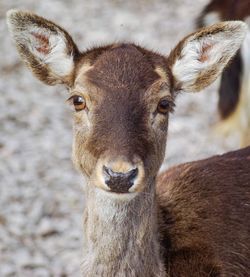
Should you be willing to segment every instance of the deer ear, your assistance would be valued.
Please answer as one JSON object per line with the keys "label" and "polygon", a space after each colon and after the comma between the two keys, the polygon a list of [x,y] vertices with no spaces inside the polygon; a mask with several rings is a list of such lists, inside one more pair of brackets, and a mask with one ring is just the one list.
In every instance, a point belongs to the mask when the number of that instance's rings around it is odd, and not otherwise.
{"label": "deer ear", "polygon": [[176,91],[181,90],[189,92],[197,92],[208,86],[217,78],[229,61],[234,55],[239,48],[247,32],[247,25],[240,21],[232,21],[228,22],[222,22],[200,30],[188,36],[182,40],[170,54],[169,59],[169,63],[174,79],[174,90]]}
{"label": "deer ear", "polygon": [[78,49],[72,39],[67,32],[55,24],[43,18],[31,13],[17,10],[11,10],[7,12],[7,24],[21,56],[24,61],[36,77],[45,83],[51,85],[62,83],[69,85],[71,81],[74,69],[74,61],[79,53]]}

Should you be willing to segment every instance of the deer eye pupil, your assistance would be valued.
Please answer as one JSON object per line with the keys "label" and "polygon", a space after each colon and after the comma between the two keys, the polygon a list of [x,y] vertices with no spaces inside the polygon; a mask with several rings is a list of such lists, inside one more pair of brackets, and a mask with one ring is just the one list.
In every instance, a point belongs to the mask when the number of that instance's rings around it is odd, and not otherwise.
{"label": "deer eye pupil", "polygon": [[85,99],[83,97],[79,96],[74,96],[72,97],[73,99],[73,104],[75,108],[76,111],[79,111],[85,109],[86,105]]}
{"label": "deer eye pupil", "polygon": [[74,105],[80,105],[84,102],[83,98],[79,96],[75,96],[73,100]]}
{"label": "deer eye pupil", "polygon": [[170,105],[168,100],[164,99],[162,101],[161,99],[158,105],[157,110],[159,113],[166,114],[168,112]]}

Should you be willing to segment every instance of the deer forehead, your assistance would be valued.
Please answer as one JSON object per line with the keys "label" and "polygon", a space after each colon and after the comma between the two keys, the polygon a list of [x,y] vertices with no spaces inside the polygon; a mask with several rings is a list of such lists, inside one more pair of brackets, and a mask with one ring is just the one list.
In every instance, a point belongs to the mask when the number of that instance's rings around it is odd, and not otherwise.
{"label": "deer forehead", "polygon": [[[168,93],[166,89],[170,87],[169,77],[167,73],[167,69],[151,60],[150,60],[148,56],[141,52],[135,47],[135,46],[127,44],[129,45],[112,46],[99,55],[94,60],[84,56],[77,67],[75,80],[73,90],[79,91],[83,91],[99,96],[103,94],[116,97],[123,95],[130,98],[137,98],[150,92],[162,91],[164,86],[164,94]],[[94,49],[92,52],[99,51]],[[93,52],[91,56],[95,56]]]}

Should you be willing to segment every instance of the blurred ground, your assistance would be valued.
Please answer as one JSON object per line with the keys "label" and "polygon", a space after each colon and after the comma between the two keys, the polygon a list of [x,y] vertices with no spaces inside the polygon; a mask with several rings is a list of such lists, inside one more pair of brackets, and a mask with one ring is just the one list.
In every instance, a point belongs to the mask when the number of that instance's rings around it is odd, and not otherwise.
{"label": "blurred ground", "polygon": [[[78,0],[66,1],[0,0],[0,128],[0,276],[80,276],[82,215],[84,204],[84,198],[81,187],[82,178],[73,169],[70,158],[71,152],[71,113],[65,102],[67,97],[66,92],[62,87],[47,87],[34,79],[21,62],[7,32],[5,21],[5,12],[12,7],[31,10],[60,24],[70,32],[81,50],[93,45],[124,39],[137,42],[166,54],[184,35],[193,30],[193,20],[207,1],[203,0],[183,0],[97,1]],[[175,113],[171,118],[167,151],[167,156],[164,167],[237,148],[238,142],[236,137],[227,139],[216,136],[211,129],[217,120],[216,106],[217,102],[216,84],[203,93],[182,95],[178,99]]]}

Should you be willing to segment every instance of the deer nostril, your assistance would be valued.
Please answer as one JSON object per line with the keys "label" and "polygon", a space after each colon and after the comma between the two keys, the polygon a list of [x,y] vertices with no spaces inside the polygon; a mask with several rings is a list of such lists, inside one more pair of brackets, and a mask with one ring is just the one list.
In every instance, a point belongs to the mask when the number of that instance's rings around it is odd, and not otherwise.
{"label": "deer nostril", "polygon": [[103,166],[104,180],[106,184],[111,190],[111,191],[119,193],[127,193],[130,188],[134,185],[134,182],[138,174],[138,168],[135,168],[129,171],[124,173],[122,172],[116,172],[109,168],[105,166]]}
{"label": "deer nostril", "polygon": [[134,181],[138,174],[138,168],[135,168],[126,173],[127,177],[130,181]]}

